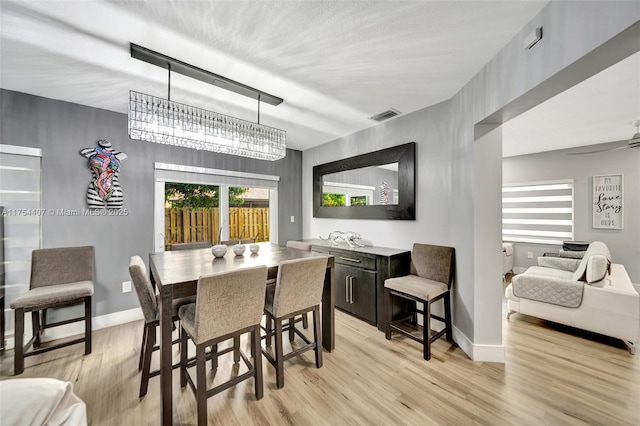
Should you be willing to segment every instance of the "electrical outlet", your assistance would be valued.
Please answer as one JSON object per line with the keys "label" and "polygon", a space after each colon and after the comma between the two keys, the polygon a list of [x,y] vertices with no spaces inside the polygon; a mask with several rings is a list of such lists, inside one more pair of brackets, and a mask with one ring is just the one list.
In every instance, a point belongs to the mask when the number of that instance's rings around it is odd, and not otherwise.
{"label": "electrical outlet", "polygon": [[527,257],[530,259],[534,258],[533,257],[533,252],[527,252]]}
{"label": "electrical outlet", "polygon": [[122,292],[125,293],[131,292],[132,288],[132,282],[130,281],[126,281],[122,282]]}
{"label": "electrical outlet", "polygon": [[293,216],[290,217],[290,222],[293,223],[295,222],[295,217]]}

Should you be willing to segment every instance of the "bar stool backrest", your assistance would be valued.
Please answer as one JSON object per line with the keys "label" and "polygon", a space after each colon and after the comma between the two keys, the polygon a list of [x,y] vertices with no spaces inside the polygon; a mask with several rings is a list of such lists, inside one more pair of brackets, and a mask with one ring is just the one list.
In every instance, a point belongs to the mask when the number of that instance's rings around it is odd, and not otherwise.
{"label": "bar stool backrest", "polygon": [[260,323],[264,308],[267,274],[266,264],[236,271],[213,274],[200,277],[198,282],[194,326],[195,330],[195,343],[199,344]]}
{"label": "bar stool backrest", "polygon": [[439,246],[415,243],[412,250],[411,259],[410,274],[446,284],[450,288],[453,279],[454,265],[454,248],[450,247]]}

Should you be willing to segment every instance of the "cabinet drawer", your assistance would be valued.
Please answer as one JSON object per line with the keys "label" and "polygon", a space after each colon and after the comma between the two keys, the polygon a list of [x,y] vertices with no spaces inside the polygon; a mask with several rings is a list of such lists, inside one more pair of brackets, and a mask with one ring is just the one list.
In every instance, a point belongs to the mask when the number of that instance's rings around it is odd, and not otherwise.
{"label": "cabinet drawer", "polygon": [[376,261],[375,257],[368,257],[363,255],[359,253],[351,252],[331,251],[331,253],[335,258],[335,263],[353,266],[365,269],[376,270]]}

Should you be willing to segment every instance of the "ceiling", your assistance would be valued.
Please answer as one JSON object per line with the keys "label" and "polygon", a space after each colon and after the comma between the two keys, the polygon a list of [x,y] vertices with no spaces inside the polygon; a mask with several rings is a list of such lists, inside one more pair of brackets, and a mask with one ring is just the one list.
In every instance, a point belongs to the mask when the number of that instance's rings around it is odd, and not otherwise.
{"label": "ceiling", "polygon": [[[261,105],[260,123],[287,130],[287,146],[301,151],[378,124],[368,118],[393,107],[404,114],[450,99],[546,5],[547,1],[343,1],[127,1],[50,1],[33,2],[0,0],[0,86],[6,89],[126,113],[129,89],[166,98],[168,71],[130,57],[128,44],[132,42],[285,99],[280,106]],[[540,120],[549,121],[547,132],[574,140],[604,142],[632,134],[627,122],[638,118],[638,102],[632,118],[615,114],[618,101],[603,110],[620,129],[617,134],[605,128],[604,113],[586,114],[587,106],[602,106],[603,102],[567,101],[563,103],[553,98],[549,113],[541,106],[519,117],[506,124],[504,140],[516,148],[505,148],[505,154],[544,145],[556,149],[568,140],[555,141],[542,131]],[[171,99],[252,121],[257,121],[257,101],[174,73],[171,77]],[[621,83],[617,77],[610,76],[608,90],[615,89],[617,99],[626,98],[638,87]],[[599,135],[578,120],[582,116],[590,126],[598,123],[603,133]],[[579,102],[583,109],[568,114],[567,104]],[[577,126],[581,132],[561,133],[559,127]],[[626,69],[638,68],[638,60]]]}
{"label": "ceiling", "polygon": [[[505,157],[620,141],[621,145],[626,144],[638,130],[629,123],[640,118],[640,53],[637,53],[599,73],[509,121],[502,126],[503,134],[503,156]],[[596,150],[594,148],[582,150],[587,151]]]}

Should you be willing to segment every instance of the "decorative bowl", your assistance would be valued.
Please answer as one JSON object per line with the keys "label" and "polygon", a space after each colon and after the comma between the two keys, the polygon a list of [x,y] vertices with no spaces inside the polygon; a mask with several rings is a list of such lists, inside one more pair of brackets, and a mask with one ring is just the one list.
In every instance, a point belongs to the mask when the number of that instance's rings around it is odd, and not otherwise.
{"label": "decorative bowl", "polygon": [[233,251],[237,256],[245,254],[244,253],[246,248],[245,245],[241,244],[237,244],[233,246]]}
{"label": "decorative bowl", "polygon": [[249,249],[252,254],[256,254],[259,251],[260,247],[259,245],[254,243],[249,246]]}
{"label": "decorative bowl", "polygon": [[222,257],[226,254],[227,250],[227,246],[225,245],[214,245],[211,250],[212,250],[213,256],[217,258]]}

